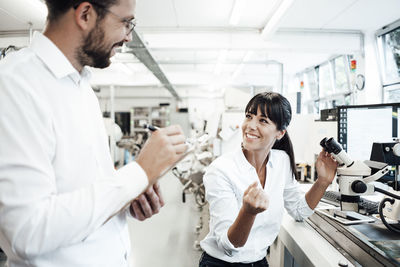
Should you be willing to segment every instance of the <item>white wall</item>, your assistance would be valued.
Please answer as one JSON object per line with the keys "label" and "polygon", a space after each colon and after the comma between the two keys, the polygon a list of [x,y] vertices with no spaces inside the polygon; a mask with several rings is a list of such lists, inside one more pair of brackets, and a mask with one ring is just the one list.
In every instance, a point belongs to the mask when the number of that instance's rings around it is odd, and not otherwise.
{"label": "white wall", "polygon": [[19,48],[25,47],[29,45],[29,36],[25,36],[27,37],[6,37],[0,38],[0,48],[5,48],[11,45],[15,46]]}
{"label": "white wall", "polygon": [[[171,103],[171,107],[174,102],[173,98],[159,98],[155,97],[143,98],[136,98],[132,97],[134,98],[120,99],[115,99],[114,102],[114,109],[116,112],[120,112],[129,111],[133,107],[159,106],[160,103]],[[102,111],[110,111],[110,100],[109,98],[101,97],[103,98],[99,98],[99,100],[100,106]]]}
{"label": "white wall", "polygon": [[206,129],[212,132],[211,134],[215,135],[218,126],[219,120],[221,115],[225,109],[224,101],[223,98],[187,98],[187,106],[189,110],[189,117],[190,121],[197,130],[201,130],[203,127],[203,121],[207,120],[208,125]]}

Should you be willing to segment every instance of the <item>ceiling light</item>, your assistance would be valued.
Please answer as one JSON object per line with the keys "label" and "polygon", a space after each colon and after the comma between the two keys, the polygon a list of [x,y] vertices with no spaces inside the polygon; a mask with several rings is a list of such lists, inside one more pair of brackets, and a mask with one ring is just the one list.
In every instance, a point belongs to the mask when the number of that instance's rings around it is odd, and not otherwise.
{"label": "ceiling light", "polygon": [[266,40],[270,39],[275,32],[276,32],[278,25],[279,22],[283,16],[289,8],[293,4],[294,0],[282,0],[280,5],[271,17],[264,28],[261,33],[262,39]]}
{"label": "ceiling light", "polygon": [[238,24],[243,13],[243,11],[246,5],[246,1],[248,0],[235,0],[235,1],[230,18],[229,24],[235,26]]}
{"label": "ceiling light", "polygon": [[42,2],[44,1],[37,0],[35,0],[30,3],[38,9],[42,16],[43,15],[44,17],[48,17],[47,16],[48,11],[46,5]]}
{"label": "ceiling light", "polygon": [[223,63],[226,61],[227,53],[228,55],[228,50],[224,49],[225,50],[221,50],[219,55],[218,58],[216,65],[215,64],[214,74],[217,75],[221,74],[222,68]]}
{"label": "ceiling light", "polygon": [[209,92],[213,92],[217,91],[217,85],[214,84],[209,86],[208,85],[207,90]]}
{"label": "ceiling light", "polygon": [[127,66],[123,63],[115,63],[114,65],[118,71],[119,70],[121,72],[126,74],[127,75],[133,75],[133,71]]}
{"label": "ceiling light", "polygon": [[247,51],[243,59],[243,62],[249,62],[252,56],[254,55],[254,51],[252,50],[248,50],[250,51]]}
{"label": "ceiling light", "polygon": [[231,78],[233,80],[235,80],[237,77],[242,71],[244,67],[244,65],[245,64],[241,63],[232,75]]}
{"label": "ceiling light", "polygon": [[236,78],[243,70],[245,63],[250,61],[251,57],[254,55],[254,51],[253,50],[248,50],[243,58],[242,63],[240,63],[238,67],[233,73],[231,77],[232,80],[236,79]]}

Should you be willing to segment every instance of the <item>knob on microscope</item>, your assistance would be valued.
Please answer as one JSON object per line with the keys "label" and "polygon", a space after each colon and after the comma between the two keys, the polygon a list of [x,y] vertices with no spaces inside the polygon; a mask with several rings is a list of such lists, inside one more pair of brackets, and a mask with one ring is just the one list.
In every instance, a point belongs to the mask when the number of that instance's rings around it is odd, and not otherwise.
{"label": "knob on microscope", "polygon": [[367,190],[367,186],[363,181],[357,180],[359,181],[354,181],[351,185],[351,189],[356,193],[365,193]]}

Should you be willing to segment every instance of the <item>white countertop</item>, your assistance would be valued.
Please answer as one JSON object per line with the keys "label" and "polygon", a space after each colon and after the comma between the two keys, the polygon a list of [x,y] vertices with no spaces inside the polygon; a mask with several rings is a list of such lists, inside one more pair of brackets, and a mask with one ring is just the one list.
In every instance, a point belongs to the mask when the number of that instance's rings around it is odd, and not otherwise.
{"label": "white countertop", "polygon": [[[339,262],[348,264],[348,266],[354,266],[333,246],[314,229],[306,222],[296,222],[290,215],[285,212],[282,222],[281,229],[278,237],[295,259],[296,263],[300,266],[335,266],[339,266]],[[309,184],[301,184],[302,191],[306,192],[313,185]],[[327,204],[321,203],[318,207],[320,207]]]}

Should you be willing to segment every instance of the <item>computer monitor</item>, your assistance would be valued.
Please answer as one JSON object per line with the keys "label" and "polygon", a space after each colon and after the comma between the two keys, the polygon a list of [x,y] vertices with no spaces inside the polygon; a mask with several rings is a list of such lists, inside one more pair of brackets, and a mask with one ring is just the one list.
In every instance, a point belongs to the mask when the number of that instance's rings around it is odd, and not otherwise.
{"label": "computer monitor", "polygon": [[369,159],[371,154],[372,144],[375,142],[385,142],[392,141],[393,138],[398,138],[400,135],[398,124],[400,107],[400,103],[393,103],[389,104],[366,105],[350,106],[338,106],[338,141],[346,152],[355,160],[359,160],[363,161]]}

